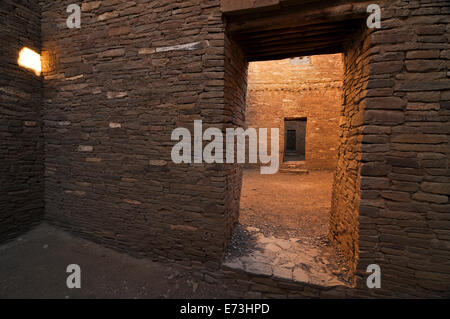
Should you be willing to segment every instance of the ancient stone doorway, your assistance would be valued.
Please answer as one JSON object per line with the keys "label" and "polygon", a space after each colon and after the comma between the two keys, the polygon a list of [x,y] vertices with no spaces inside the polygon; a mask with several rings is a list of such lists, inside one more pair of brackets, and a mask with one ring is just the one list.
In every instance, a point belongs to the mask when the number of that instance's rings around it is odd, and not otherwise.
{"label": "ancient stone doorway", "polygon": [[306,138],[306,134],[307,118],[297,118],[291,119],[285,118],[284,125],[284,154],[283,158],[284,162],[299,161],[305,161]]}
{"label": "ancient stone doorway", "polygon": [[331,244],[329,238],[329,227],[332,191],[339,141],[339,120],[342,109],[342,90],[343,68],[342,54],[307,56],[308,63],[294,63],[298,58],[249,63],[245,121],[245,128],[279,128],[280,171],[273,175],[261,175],[258,168],[260,164],[245,166],[240,201],[239,222],[235,229],[225,265],[243,269],[249,273],[273,276],[279,278],[325,286],[347,285],[351,282],[348,270],[338,252]]}
{"label": "ancient stone doorway", "polygon": [[[222,6],[227,22],[227,33],[225,39],[225,122],[237,126],[245,126],[245,98],[247,90],[247,73],[248,63],[291,59],[289,64],[300,67],[310,67],[311,60],[303,58],[331,54],[342,54],[343,72],[341,110],[339,116],[339,142],[337,148],[336,170],[333,179],[329,234],[329,240],[341,252],[355,284],[359,257],[359,215],[361,192],[361,178],[363,127],[365,116],[363,102],[370,78],[369,62],[370,56],[367,51],[370,39],[366,25],[367,13],[367,3],[356,3],[351,6],[314,1],[306,5],[289,4],[282,2],[279,6],[263,8],[243,8],[235,9]],[[233,213],[234,221],[238,220],[242,167],[233,166],[230,170],[229,178],[233,200],[229,206]],[[326,165],[326,155],[322,160],[313,162]],[[308,138],[306,138],[306,159],[308,156]],[[295,167],[301,173],[309,168]]]}

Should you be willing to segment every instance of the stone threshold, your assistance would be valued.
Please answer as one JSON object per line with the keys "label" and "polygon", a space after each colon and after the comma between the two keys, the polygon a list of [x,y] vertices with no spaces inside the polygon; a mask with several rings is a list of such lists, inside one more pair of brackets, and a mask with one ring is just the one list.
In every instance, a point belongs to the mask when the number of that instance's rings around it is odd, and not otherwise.
{"label": "stone threshold", "polygon": [[304,161],[287,161],[283,162],[279,170],[280,173],[287,174],[305,175],[309,174],[309,170],[305,168],[306,162],[306,161],[302,160]]}
{"label": "stone threshold", "polygon": [[235,252],[230,251],[222,265],[222,269],[231,271],[242,272],[252,277],[268,278],[274,281],[288,281],[294,284],[303,285],[310,285],[316,287],[327,289],[342,287],[343,288],[352,288],[353,285],[344,268],[336,262],[337,258],[330,247],[321,247],[320,244],[308,242],[307,238],[301,239],[296,238],[284,239],[271,236],[267,237],[256,228],[251,227],[247,227],[253,237],[244,239],[252,242],[251,244],[252,248],[248,249],[248,243],[242,243],[243,246],[247,245],[246,253],[237,256]]}

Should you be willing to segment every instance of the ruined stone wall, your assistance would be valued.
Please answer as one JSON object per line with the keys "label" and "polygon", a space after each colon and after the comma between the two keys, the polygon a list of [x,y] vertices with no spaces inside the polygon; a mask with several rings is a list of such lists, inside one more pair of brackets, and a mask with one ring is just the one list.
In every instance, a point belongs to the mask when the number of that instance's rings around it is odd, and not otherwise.
{"label": "ruined stone wall", "polygon": [[[44,111],[46,150],[46,211],[48,220],[78,234],[133,254],[174,259],[193,259],[216,266],[223,255],[231,226],[236,217],[240,173],[238,167],[223,165],[174,165],[170,159],[172,129],[183,126],[192,129],[193,120],[202,119],[205,125],[237,126],[242,124],[243,90],[235,90],[244,84],[245,59],[226,35],[219,8],[219,1],[93,1],[83,5],[82,29],[70,31],[65,25],[67,1],[43,1],[43,46],[46,58]],[[447,297],[450,290],[449,157],[449,1],[384,1],[382,29],[364,31],[355,26],[355,40],[345,46],[344,106],[339,126],[340,141],[331,220],[331,239],[344,253],[357,279],[357,289],[347,291],[345,296],[396,296]],[[382,271],[382,289],[367,290],[365,269],[370,264],[379,264]],[[251,289],[266,293],[268,283],[255,281],[244,274]],[[231,283],[235,288],[244,283],[240,275]],[[288,284],[280,290],[283,294],[293,287]]]}
{"label": "ruined stone wall", "polygon": [[[225,61],[224,95],[225,101],[224,128],[243,128],[245,124],[246,97],[247,93],[247,78],[248,62],[242,50],[229,35],[226,31],[225,38]],[[227,233],[225,237],[229,238],[234,225],[238,221],[242,182],[242,164],[224,164],[226,175],[226,193],[225,204],[227,217],[225,219],[224,228]],[[226,150],[226,144],[231,142],[227,140],[223,143]],[[235,149],[235,157],[237,153],[237,149]],[[223,131],[225,137],[225,129]]]}
{"label": "ruined stone wall", "polygon": [[254,128],[279,128],[280,166],[284,160],[284,137],[285,133],[284,122],[285,118],[307,118],[306,141],[306,152],[305,167],[309,169],[334,169],[337,161],[338,135],[339,117],[342,106],[342,87],[343,69],[342,58],[340,54],[334,55],[322,55],[310,57],[310,64],[297,64],[296,60],[287,59],[278,61],[254,62],[250,64],[249,75],[249,84],[246,114],[246,126]]}
{"label": "ruined stone wall", "polygon": [[358,214],[360,195],[360,165],[361,153],[363,104],[366,92],[365,90],[368,79],[367,59],[368,49],[365,32],[360,32],[355,35],[355,40],[345,48],[344,57],[343,106],[339,123],[339,142],[338,157],[332,196],[332,205],[330,217],[330,238],[341,251],[348,262],[352,273],[356,272],[356,265],[358,257]]}
{"label": "ruined stone wall", "polygon": [[43,207],[43,143],[41,137],[41,126],[40,115],[42,87],[41,77],[36,75],[33,71],[20,67],[17,62],[20,50],[25,46],[40,53],[41,42],[40,33],[40,9],[37,0],[21,1],[1,0],[0,6],[0,140],[0,241],[10,239],[27,230],[42,219]]}
{"label": "ruined stone wall", "polygon": [[43,47],[49,66],[45,73],[45,92],[44,109],[46,148],[46,220],[93,240],[137,255],[175,259],[194,259],[217,264],[222,256],[229,231],[224,226],[227,222],[226,173],[221,165],[191,164],[174,164],[171,159],[171,135],[174,128],[185,127],[193,131],[193,120],[203,120],[204,127],[224,122],[224,28],[218,0],[162,1],[148,1],[128,2],[113,0],[109,1],[93,1],[82,3],[81,29],[67,29],[65,22],[67,17],[66,8],[72,1],[41,1],[42,11]]}
{"label": "ruined stone wall", "polygon": [[344,81],[344,95],[346,102],[355,113],[353,117],[346,116],[342,127],[349,137],[347,145],[341,145],[338,156],[347,160],[339,161],[334,190],[331,226],[331,238],[342,248],[356,273],[359,288],[365,287],[366,267],[371,264],[380,264],[383,275],[383,289],[371,291],[376,296],[444,296],[450,288],[449,266],[450,256],[448,230],[448,154],[448,84],[448,47],[449,3],[433,1],[428,3],[398,1],[384,4],[382,30],[370,30],[361,37],[366,39],[356,48],[350,44],[346,53],[346,75]]}
{"label": "ruined stone wall", "polygon": [[450,186],[448,161],[449,151],[449,129],[448,90],[450,83],[448,71],[449,65],[449,17],[450,3],[446,1],[398,1],[383,3],[382,26],[380,30],[368,30],[359,37],[360,43],[348,44],[345,55],[346,74],[344,80],[344,92],[345,106],[350,113],[341,124],[344,144],[340,145],[338,167],[334,188],[331,227],[331,238],[343,250],[356,274],[358,288],[366,288],[366,267],[371,264],[379,264],[382,271],[382,289],[371,290],[372,296],[413,296],[428,297],[447,296],[450,289],[450,243],[448,221],[449,212],[448,198]]}
{"label": "ruined stone wall", "polygon": [[[359,213],[359,255],[358,272],[363,273],[368,264],[379,263],[383,272],[383,289],[374,293],[388,295],[395,291],[396,295],[429,297],[438,296],[449,296],[450,286],[450,206],[448,201],[450,193],[449,147],[450,53],[449,35],[450,27],[450,1],[387,1],[383,3],[382,30],[372,30],[370,35],[369,66],[370,79],[367,83],[364,104],[364,118],[361,175],[361,197]],[[360,280],[359,285],[364,286],[366,281]]]}

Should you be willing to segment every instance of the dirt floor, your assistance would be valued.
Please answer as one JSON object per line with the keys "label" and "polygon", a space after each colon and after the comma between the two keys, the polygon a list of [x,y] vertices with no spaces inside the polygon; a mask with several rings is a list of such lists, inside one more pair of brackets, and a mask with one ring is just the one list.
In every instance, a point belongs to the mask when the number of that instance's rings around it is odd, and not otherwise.
{"label": "dirt floor", "polygon": [[[218,298],[227,298],[226,291],[218,290],[216,286],[194,278],[186,271],[180,267],[159,263],[146,259],[138,259],[103,247],[97,244],[78,238],[44,223],[33,230],[11,242],[0,246],[0,299],[11,298],[55,298],[59,299],[80,298],[179,298],[183,299]],[[67,289],[66,280],[69,275],[66,270],[69,264],[78,264],[81,268],[81,289]]]}
{"label": "dirt floor", "polygon": [[292,237],[322,240],[327,238],[329,230],[329,218],[331,203],[331,197],[333,177],[333,171],[313,171],[305,175],[287,174],[261,175],[259,170],[245,170],[244,173],[240,209],[240,223],[245,226],[257,227],[265,234],[287,239]]}

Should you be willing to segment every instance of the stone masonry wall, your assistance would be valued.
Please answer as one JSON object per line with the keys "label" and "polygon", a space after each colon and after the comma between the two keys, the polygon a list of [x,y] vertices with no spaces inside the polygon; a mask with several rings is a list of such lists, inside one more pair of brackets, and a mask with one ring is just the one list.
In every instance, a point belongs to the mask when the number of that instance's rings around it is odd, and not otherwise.
{"label": "stone masonry wall", "polygon": [[[331,296],[362,297],[450,297],[450,254],[449,219],[450,213],[449,196],[450,182],[449,157],[450,43],[450,1],[440,0],[406,1],[380,1],[382,9],[382,29],[367,29],[365,25],[355,25],[354,41],[345,45],[344,56],[345,71],[343,88],[344,106],[340,123],[340,142],[333,196],[330,236],[335,245],[342,250],[355,276],[356,288],[330,291]],[[236,276],[230,285],[237,291],[246,284],[248,296],[288,297],[293,296],[321,296],[314,287],[287,287],[273,278],[251,278],[247,274],[235,275],[230,272],[229,277]],[[381,267],[381,289],[368,289],[366,268],[373,263]]]}
{"label": "stone masonry wall", "polygon": [[2,0],[0,6],[0,140],[0,241],[12,239],[41,221],[43,213],[43,174],[44,170],[43,161],[43,146],[40,116],[42,88],[41,77],[36,75],[33,71],[20,67],[17,62],[20,50],[25,46],[39,53],[41,45],[40,30],[40,8],[37,0],[22,1]]}
{"label": "stone masonry wall", "polygon": [[450,186],[448,160],[449,150],[448,139],[449,129],[448,90],[450,86],[449,73],[449,1],[384,1],[382,5],[382,29],[365,31],[360,38],[360,44],[348,45],[345,55],[346,74],[344,80],[344,96],[346,108],[355,116],[345,116],[341,124],[342,132],[348,136],[347,142],[340,146],[338,167],[334,189],[331,225],[331,238],[345,253],[356,275],[358,289],[366,287],[366,267],[371,264],[381,265],[383,288],[371,291],[372,296],[397,296],[438,297],[447,296],[450,289],[450,243],[448,221],[449,212],[448,198]]}
{"label": "stone masonry wall", "polygon": [[224,28],[218,0],[160,1],[145,1],[127,2],[116,0],[86,2],[82,4],[81,29],[68,29],[65,23],[67,6],[74,1],[41,1],[42,10],[43,48],[50,65],[45,74],[45,90],[46,184],[46,219],[77,234],[136,255],[167,258],[178,260],[192,259],[217,265],[222,257],[230,230],[224,226],[231,215],[226,202],[227,173],[221,165],[187,164],[174,164],[171,159],[171,135],[174,128],[185,127],[193,131],[194,120],[203,120],[204,127],[224,122]]}
{"label": "stone masonry wall", "polygon": [[309,169],[335,169],[337,158],[339,117],[342,106],[342,88],[343,68],[342,57],[339,53],[335,55],[322,55],[310,57],[311,64],[299,65],[289,59],[263,62],[254,62],[250,64],[249,75],[249,84],[246,113],[246,126],[254,128],[279,128],[280,166],[284,160],[284,122],[285,118],[307,118],[306,141],[306,154],[305,167]]}
{"label": "stone masonry wall", "polygon": [[[247,78],[248,62],[242,50],[229,35],[227,31],[225,34],[225,62],[224,95],[225,101],[224,124],[223,128],[234,128],[245,127],[245,116],[247,88]],[[226,192],[225,205],[227,212],[227,216],[225,219],[224,228],[227,232],[227,238],[231,238],[231,231],[238,220],[241,194],[242,180],[242,165],[238,164],[224,164],[226,175]],[[226,144],[231,141],[225,141],[224,146],[226,150]],[[238,153],[235,147],[235,155]],[[225,137],[225,130],[223,130],[224,135]]]}
{"label": "stone masonry wall", "polygon": [[367,52],[368,48],[364,31],[355,36],[354,42],[348,45],[344,52],[344,62],[345,68],[343,86],[343,106],[339,123],[339,145],[337,166],[335,174],[332,197],[332,204],[330,218],[330,238],[341,251],[348,262],[351,272],[355,274],[359,251],[358,244],[358,212],[360,196],[360,168],[362,133],[362,115],[364,110],[362,105],[365,95],[365,84],[368,80],[367,63]]}
{"label": "stone masonry wall", "polygon": [[[195,119],[202,119],[205,127],[213,125],[238,126],[243,124],[246,62],[242,52],[227,35],[217,0],[145,1],[126,2],[114,0],[84,2],[81,29],[69,30],[65,24],[67,6],[73,2],[42,0],[42,30],[45,65],[43,116],[45,132],[45,191],[46,219],[77,234],[135,255],[182,260],[187,267],[201,270],[205,263],[217,268],[223,255],[232,225],[236,219],[240,186],[240,168],[236,166],[195,164],[174,165],[170,158],[172,130],[177,127],[191,127]],[[345,44],[344,106],[339,125],[340,141],[333,198],[330,238],[343,252],[356,277],[357,288],[346,290],[345,296],[448,297],[450,289],[449,162],[449,66],[450,2],[445,0],[397,1],[382,1],[382,29],[367,30],[364,25],[356,26],[354,42]],[[39,151],[39,125],[34,94],[38,94],[39,80],[22,80],[27,71],[16,68],[11,53],[6,53],[9,69],[16,73],[17,86],[1,84],[2,98],[10,102],[2,105],[2,135],[6,135],[8,158],[15,158],[1,174],[6,174],[10,193],[1,199],[8,209],[35,202],[30,211],[39,212],[39,191]],[[300,287],[271,278],[253,278],[238,273],[230,282],[230,290],[245,286],[266,296],[287,295]],[[369,264],[379,264],[382,271],[382,289],[367,290],[365,270]],[[16,112],[13,107],[30,104],[32,112]],[[306,296],[318,296],[313,288],[307,287]],[[32,104],[16,103],[31,97]],[[23,201],[23,194],[30,195],[31,201]],[[24,159],[22,169],[13,166]]]}
{"label": "stone masonry wall", "polygon": [[[450,288],[450,210],[449,199],[450,191],[449,148],[450,52],[449,36],[450,26],[450,1],[387,1],[383,2],[382,25],[381,30],[371,30],[368,54],[370,79],[367,83],[364,104],[361,177],[361,198],[359,212],[359,252],[358,273],[363,274],[368,264],[379,263],[383,272],[383,289],[375,293],[382,295],[396,294],[402,296],[418,296],[422,297],[449,296]],[[358,286],[365,286],[365,281],[360,276]]]}

